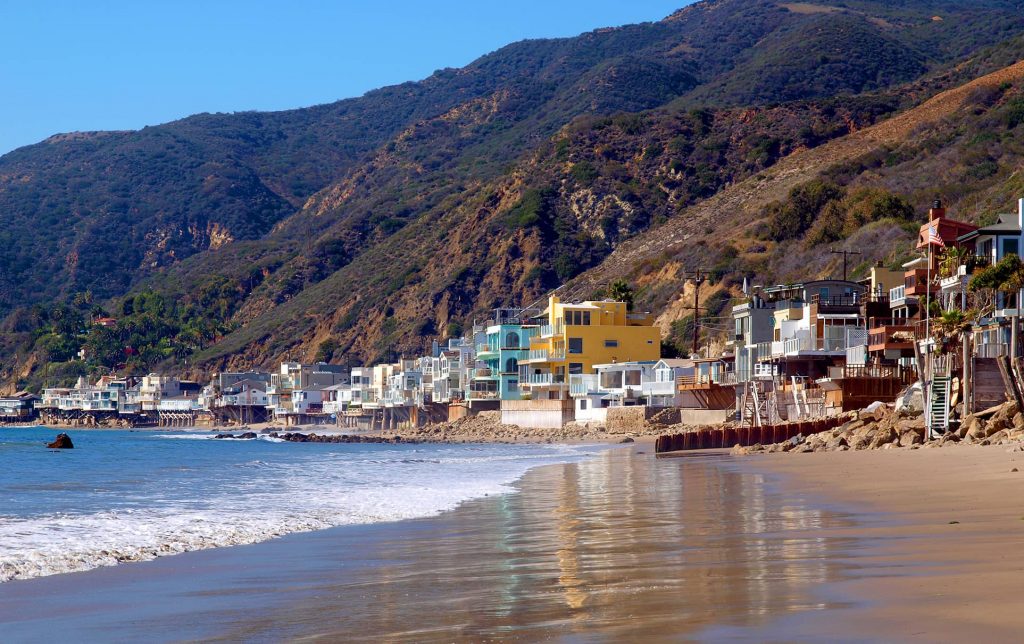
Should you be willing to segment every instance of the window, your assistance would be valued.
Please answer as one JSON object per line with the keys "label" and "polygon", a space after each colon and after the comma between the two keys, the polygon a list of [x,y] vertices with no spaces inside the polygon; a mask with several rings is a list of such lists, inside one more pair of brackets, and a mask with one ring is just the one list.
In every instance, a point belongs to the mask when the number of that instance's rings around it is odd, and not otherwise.
{"label": "window", "polygon": [[519,389],[518,384],[518,380],[509,380],[507,384],[508,390],[510,392],[517,392]]}
{"label": "window", "polygon": [[829,291],[828,287],[823,287],[819,289],[819,293],[820,299],[827,299],[829,296]]}
{"label": "window", "polygon": [[571,375],[577,375],[583,373],[583,367],[582,363],[569,363],[569,369],[568,373]]}
{"label": "window", "polygon": [[583,354],[583,338],[568,338],[568,354]]}
{"label": "window", "polygon": [[583,325],[591,325],[591,316],[590,311],[567,310],[564,314],[566,322],[566,324],[578,326]]}
{"label": "window", "polygon": [[506,342],[505,347],[510,348],[519,348],[520,344],[520,338],[517,332],[509,332],[506,336]]}
{"label": "window", "polygon": [[620,345],[619,344],[617,340],[605,340],[604,345],[607,348],[616,348]]}
{"label": "window", "polygon": [[582,410],[586,410],[587,408],[588,401],[585,399],[581,399],[580,402],[580,409]]}
{"label": "window", "polygon": [[1019,254],[1019,243],[1018,239],[1012,238],[1004,238],[1002,241],[1002,256],[1004,257],[1009,254]]}
{"label": "window", "polygon": [[516,358],[509,358],[505,364],[505,373],[517,373],[518,369],[518,363]]}

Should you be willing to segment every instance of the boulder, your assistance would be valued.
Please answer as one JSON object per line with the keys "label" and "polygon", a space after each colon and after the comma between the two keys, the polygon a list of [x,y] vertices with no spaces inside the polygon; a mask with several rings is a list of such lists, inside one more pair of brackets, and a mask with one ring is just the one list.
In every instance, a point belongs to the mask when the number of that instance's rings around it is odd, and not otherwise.
{"label": "boulder", "polygon": [[860,450],[867,449],[871,443],[871,438],[863,435],[854,435],[849,442],[849,448],[855,450]]}
{"label": "boulder", "polygon": [[48,448],[53,449],[73,449],[74,447],[73,443],[69,436],[65,433],[61,433],[56,436],[55,440],[47,445]]}
{"label": "boulder", "polygon": [[899,437],[894,428],[887,424],[878,429],[872,438],[869,447],[873,449],[879,448],[885,445],[899,440]]}
{"label": "boulder", "polygon": [[1012,423],[1013,427],[1018,430],[1024,430],[1024,413],[1019,412],[1013,416]]}
{"label": "boulder", "polygon": [[844,436],[840,435],[833,438],[826,443],[825,448],[831,451],[835,451],[844,448],[848,448],[849,444],[847,440]]}
{"label": "boulder", "polygon": [[911,429],[912,430],[905,430],[899,437],[898,443],[900,447],[909,447],[913,445],[918,445],[923,443],[923,438],[921,433]]}

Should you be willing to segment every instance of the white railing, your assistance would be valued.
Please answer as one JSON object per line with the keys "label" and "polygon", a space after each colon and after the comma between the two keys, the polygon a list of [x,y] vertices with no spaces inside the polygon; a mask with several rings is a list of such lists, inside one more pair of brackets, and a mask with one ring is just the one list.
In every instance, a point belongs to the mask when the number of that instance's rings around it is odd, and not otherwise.
{"label": "white railing", "polygon": [[566,384],[564,376],[558,376],[548,373],[546,374],[530,374],[524,377],[520,376],[520,385],[549,385]]}
{"label": "white railing", "polygon": [[525,360],[534,361],[547,361],[549,352],[545,349],[541,349],[539,350],[529,350],[528,354]]}
{"label": "white railing", "polygon": [[987,343],[985,344],[980,344],[975,346],[975,356],[979,358],[996,358],[1003,355],[1008,355],[1008,343]]}
{"label": "white railing", "polygon": [[850,366],[858,366],[866,364],[867,352],[867,344],[854,344],[856,345],[851,345],[846,348],[846,364]]}
{"label": "white railing", "polygon": [[670,396],[676,394],[676,383],[673,381],[649,381],[642,383],[641,387],[642,391],[645,395],[656,395],[661,396],[668,395]]}

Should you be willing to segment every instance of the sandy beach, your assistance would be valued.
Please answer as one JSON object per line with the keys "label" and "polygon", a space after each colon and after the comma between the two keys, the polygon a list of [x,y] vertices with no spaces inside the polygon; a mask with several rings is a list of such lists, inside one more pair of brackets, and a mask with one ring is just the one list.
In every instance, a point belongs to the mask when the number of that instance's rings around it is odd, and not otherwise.
{"label": "sandy beach", "polygon": [[857,559],[862,571],[827,587],[827,593],[857,600],[846,609],[782,620],[760,635],[812,640],[827,632],[846,635],[849,640],[952,641],[1019,641],[1024,625],[1020,588],[1024,587],[1024,462],[1024,452],[1004,446],[959,446],[941,449],[890,450],[751,456],[744,466],[776,476],[784,489],[802,495],[813,489],[821,500],[857,509],[858,515],[872,519],[855,527],[857,538],[870,540],[872,546]]}

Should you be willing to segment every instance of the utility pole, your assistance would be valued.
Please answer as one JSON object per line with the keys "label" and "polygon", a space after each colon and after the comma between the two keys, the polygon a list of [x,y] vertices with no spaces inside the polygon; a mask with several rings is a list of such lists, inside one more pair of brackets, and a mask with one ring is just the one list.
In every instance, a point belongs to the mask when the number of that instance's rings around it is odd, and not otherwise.
{"label": "utility pole", "polygon": [[848,256],[853,255],[861,255],[862,253],[857,251],[839,250],[835,250],[830,247],[830,254],[843,254],[843,281],[847,281],[848,265]]}
{"label": "utility pole", "polygon": [[702,274],[701,269],[696,269],[693,274],[694,288],[693,319],[692,354],[697,355],[699,351],[699,327],[700,329],[699,315],[701,307],[699,307],[699,294],[700,286],[706,278]]}

